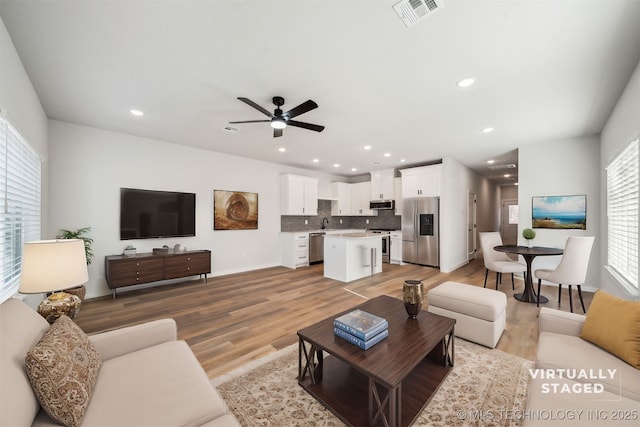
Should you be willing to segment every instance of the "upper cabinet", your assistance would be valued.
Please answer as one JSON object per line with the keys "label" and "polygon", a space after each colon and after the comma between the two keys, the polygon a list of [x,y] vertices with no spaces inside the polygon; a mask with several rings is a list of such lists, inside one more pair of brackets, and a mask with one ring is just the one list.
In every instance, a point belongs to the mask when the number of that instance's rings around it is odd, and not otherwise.
{"label": "upper cabinet", "polygon": [[340,182],[334,182],[331,184],[332,188],[332,197],[337,200],[333,200],[331,203],[331,216],[351,216],[351,184]]}
{"label": "upper cabinet", "polygon": [[318,180],[315,178],[291,174],[285,174],[281,176],[281,215],[317,215],[318,199]]}
{"label": "upper cabinet", "polygon": [[340,182],[334,182],[332,185],[332,197],[337,200],[332,200],[332,205],[331,216],[377,216],[377,211],[371,210],[369,206],[371,190],[371,182],[365,182],[357,183],[353,184]]}
{"label": "upper cabinet", "polygon": [[442,164],[426,166],[401,170],[402,180],[402,198],[440,196],[440,188]]}
{"label": "upper cabinet", "polygon": [[351,216],[377,216],[378,212],[370,209],[371,182],[367,181],[353,184],[350,184],[351,188]]}
{"label": "upper cabinet", "polygon": [[391,200],[396,198],[395,189],[395,169],[386,169],[384,170],[374,171],[370,172],[371,178],[371,193],[370,200]]}
{"label": "upper cabinet", "polygon": [[402,178],[397,176],[394,180],[395,192],[396,196],[395,209],[395,215],[402,215],[402,204],[403,206],[401,195],[403,194],[402,191]]}

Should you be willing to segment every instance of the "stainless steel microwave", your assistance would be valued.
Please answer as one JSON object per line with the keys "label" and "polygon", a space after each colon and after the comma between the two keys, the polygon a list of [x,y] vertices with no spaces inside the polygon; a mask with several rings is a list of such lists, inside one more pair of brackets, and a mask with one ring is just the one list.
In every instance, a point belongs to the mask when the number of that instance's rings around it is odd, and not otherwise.
{"label": "stainless steel microwave", "polygon": [[384,210],[385,209],[395,209],[395,200],[372,200],[374,201],[370,201],[370,209]]}

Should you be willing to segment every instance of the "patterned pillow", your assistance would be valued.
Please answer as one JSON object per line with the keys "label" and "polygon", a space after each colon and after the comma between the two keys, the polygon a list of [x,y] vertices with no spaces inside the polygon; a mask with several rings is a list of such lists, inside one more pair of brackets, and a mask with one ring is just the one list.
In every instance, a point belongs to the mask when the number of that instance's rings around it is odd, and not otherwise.
{"label": "patterned pillow", "polygon": [[80,425],[93,392],[100,366],[102,362],[99,354],[85,333],[68,317],[63,315],[59,317],[45,333],[37,345],[27,353],[25,360],[26,370],[32,387],[41,405],[52,419],[68,427],[76,427]]}

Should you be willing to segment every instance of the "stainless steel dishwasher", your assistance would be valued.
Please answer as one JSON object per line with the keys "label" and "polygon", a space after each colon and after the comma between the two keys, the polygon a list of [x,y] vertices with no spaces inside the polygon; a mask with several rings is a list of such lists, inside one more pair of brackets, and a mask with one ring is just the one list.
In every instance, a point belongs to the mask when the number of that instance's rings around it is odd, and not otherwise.
{"label": "stainless steel dishwasher", "polygon": [[309,234],[309,263],[316,263],[323,262],[324,256],[324,237],[326,233],[322,232],[314,232]]}

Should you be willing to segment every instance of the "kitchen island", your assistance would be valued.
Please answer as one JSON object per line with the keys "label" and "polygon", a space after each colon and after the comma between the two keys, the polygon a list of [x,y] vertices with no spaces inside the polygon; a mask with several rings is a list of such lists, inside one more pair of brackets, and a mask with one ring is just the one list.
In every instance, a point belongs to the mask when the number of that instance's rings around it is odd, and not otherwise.
{"label": "kitchen island", "polygon": [[324,277],[330,278],[344,282],[348,282],[382,272],[382,244],[381,235],[363,232],[350,232],[339,234],[327,234],[324,239]]}

